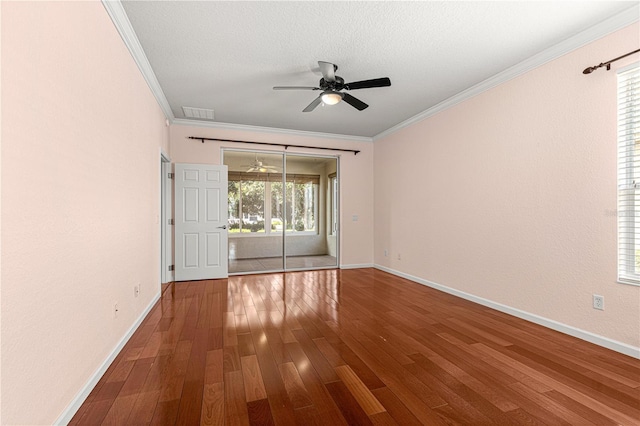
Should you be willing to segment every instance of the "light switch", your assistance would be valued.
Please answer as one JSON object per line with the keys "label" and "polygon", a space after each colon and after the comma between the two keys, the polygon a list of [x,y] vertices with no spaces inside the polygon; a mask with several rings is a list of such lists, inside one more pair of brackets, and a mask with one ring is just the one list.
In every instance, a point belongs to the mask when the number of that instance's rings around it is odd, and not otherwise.
{"label": "light switch", "polygon": [[358,221],[358,215],[353,215],[352,217],[352,221]]}

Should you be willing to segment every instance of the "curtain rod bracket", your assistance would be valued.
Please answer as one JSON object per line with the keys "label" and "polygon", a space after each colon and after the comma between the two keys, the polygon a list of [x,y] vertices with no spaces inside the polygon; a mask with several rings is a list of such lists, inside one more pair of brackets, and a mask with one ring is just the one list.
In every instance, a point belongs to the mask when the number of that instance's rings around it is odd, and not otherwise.
{"label": "curtain rod bracket", "polygon": [[611,69],[611,63],[636,53],[640,52],[640,48],[636,50],[631,52],[611,60],[592,67],[587,67],[587,68],[583,70],[583,74],[589,74],[601,67],[606,67],[607,71]]}

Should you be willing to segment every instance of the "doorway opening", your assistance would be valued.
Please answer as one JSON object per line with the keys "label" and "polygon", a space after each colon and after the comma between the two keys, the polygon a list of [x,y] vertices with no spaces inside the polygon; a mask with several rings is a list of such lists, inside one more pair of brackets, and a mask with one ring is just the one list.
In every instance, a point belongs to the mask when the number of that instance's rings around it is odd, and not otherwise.
{"label": "doorway opening", "polygon": [[339,232],[339,157],[232,149],[222,149],[223,164],[228,167],[228,181],[229,275],[298,270],[337,268],[338,264]]}

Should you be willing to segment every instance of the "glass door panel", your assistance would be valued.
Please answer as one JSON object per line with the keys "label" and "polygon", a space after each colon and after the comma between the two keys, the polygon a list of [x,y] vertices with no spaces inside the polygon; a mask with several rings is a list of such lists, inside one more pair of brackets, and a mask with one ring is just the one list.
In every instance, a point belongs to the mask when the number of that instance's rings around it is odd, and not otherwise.
{"label": "glass door panel", "polygon": [[283,166],[283,155],[270,153],[226,150],[223,153],[223,164],[228,165],[229,187],[228,195],[229,221],[229,274],[282,271],[284,267],[283,250],[284,228],[280,213],[279,200],[282,196]]}
{"label": "glass door panel", "polygon": [[338,230],[337,226],[338,214],[338,186],[337,177],[338,161],[336,157],[307,156],[294,154],[286,154],[285,159],[284,207],[283,214],[285,233],[285,270],[314,269],[337,267]]}

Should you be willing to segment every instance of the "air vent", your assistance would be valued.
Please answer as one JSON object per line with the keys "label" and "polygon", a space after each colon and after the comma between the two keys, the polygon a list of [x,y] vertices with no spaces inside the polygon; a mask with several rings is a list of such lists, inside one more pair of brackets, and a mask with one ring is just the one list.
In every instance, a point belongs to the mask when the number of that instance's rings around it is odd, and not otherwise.
{"label": "air vent", "polygon": [[199,119],[214,120],[214,110],[210,109],[195,108],[191,107],[187,107],[183,106],[182,108],[186,118],[194,118]]}

